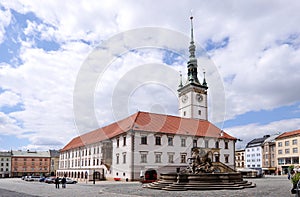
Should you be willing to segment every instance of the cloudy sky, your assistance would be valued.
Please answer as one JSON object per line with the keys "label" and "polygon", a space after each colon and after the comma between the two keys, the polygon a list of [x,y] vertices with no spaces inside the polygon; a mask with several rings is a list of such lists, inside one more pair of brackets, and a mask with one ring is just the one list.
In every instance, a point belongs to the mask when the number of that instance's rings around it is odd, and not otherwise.
{"label": "cloudy sky", "polygon": [[244,141],[236,143],[238,149],[255,137],[300,129],[300,40],[300,2],[291,0],[273,1],[179,1],[165,0],[153,3],[153,1],[115,1],[111,0],[81,1],[0,1],[0,150],[33,149],[38,150],[59,149],[75,136],[110,123],[139,111],[147,111],[177,115],[178,102],[176,89],[180,81],[179,74],[181,72],[185,81],[190,31],[190,17],[191,9],[194,17],[194,34],[197,46],[199,62],[199,77],[202,81],[205,70],[209,88],[209,119],[230,134]]}

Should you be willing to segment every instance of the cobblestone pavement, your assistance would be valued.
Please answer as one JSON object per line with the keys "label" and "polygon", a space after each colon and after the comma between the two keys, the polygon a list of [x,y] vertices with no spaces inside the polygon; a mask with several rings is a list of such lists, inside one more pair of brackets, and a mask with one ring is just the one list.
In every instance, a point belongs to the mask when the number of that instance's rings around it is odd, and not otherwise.
{"label": "cobblestone pavement", "polygon": [[266,176],[268,177],[257,179],[248,179],[248,181],[256,183],[256,188],[249,188],[241,190],[226,190],[204,191],[168,191],[148,189],[142,188],[141,183],[135,182],[109,182],[111,181],[97,182],[94,186],[92,182],[86,183],[70,184],[64,189],[55,189],[55,184],[50,184],[35,182],[27,182],[20,179],[0,179],[0,196],[28,197],[39,196],[47,196],[52,197],[62,196],[67,197],[86,196],[95,197],[93,196],[108,197],[131,197],[146,196],[150,197],[154,196],[173,197],[215,197],[213,196],[222,197],[287,197],[294,196],[290,194],[291,187],[291,183],[286,176]]}

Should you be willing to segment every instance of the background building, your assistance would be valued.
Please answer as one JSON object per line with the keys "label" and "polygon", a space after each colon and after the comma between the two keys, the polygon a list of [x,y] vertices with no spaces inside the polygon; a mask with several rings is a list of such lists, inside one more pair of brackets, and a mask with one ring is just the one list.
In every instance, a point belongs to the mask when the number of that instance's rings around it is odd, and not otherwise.
{"label": "background building", "polygon": [[277,153],[278,173],[279,174],[287,174],[288,172],[288,168],[290,165],[294,165],[295,167],[299,167],[299,152],[300,134],[300,130],[296,130],[294,131],[286,132],[282,134],[275,138],[276,142]]}
{"label": "background building", "polygon": [[234,169],[239,170],[245,168],[245,149],[240,149],[242,150],[236,150],[235,153],[235,166],[236,168]]}
{"label": "background building", "polygon": [[56,174],[56,172],[59,168],[59,151],[57,150],[49,150],[50,154],[50,160],[51,158],[50,165],[50,174],[51,176],[55,176]]}
{"label": "background building", "polygon": [[254,139],[248,143],[245,149],[246,159],[245,157],[246,163],[246,167],[249,168],[262,168],[262,147],[261,147],[264,142],[270,135],[266,135],[261,138],[258,138]]}
{"label": "background building", "polygon": [[11,159],[12,155],[11,151],[7,151],[9,152],[0,152],[0,178],[6,178],[11,177]]}
{"label": "background building", "polygon": [[39,152],[26,150],[28,151],[12,151],[11,169],[13,178],[14,177],[20,177],[26,175],[49,175],[50,169],[50,152],[48,151],[41,151]]}
{"label": "background building", "polygon": [[275,138],[279,135],[274,135],[266,139],[262,145],[262,167],[264,174],[275,174],[277,169],[276,151],[276,147]]}

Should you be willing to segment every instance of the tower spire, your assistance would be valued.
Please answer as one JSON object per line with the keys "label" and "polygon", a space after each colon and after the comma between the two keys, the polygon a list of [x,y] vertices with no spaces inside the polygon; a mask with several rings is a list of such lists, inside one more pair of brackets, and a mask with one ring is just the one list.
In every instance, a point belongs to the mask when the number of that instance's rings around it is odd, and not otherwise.
{"label": "tower spire", "polygon": [[193,14],[190,17],[190,30],[189,53],[189,58],[187,64],[188,76],[186,84],[182,85],[182,76],[180,71],[180,81],[178,91],[179,95],[179,113],[181,117],[208,120],[208,110],[207,93],[207,89],[208,89],[204,71],[204,75],[203,84],[199,81],[197,76],[198,72],[197,70],[198,68],[196,54],[196,50],[193,25]]}
{"label": "tower spire", "polygon": [[191,22],[191,39],[189,48],[190,56],[189,54],[188,69],[188,79],[189,83],[195,83],[200,84],[200,83],[197,76],[197,60],[195,56],[195,53],[196,47],[194,43],[193,25],[193,17],[191,14],[190,18]]}

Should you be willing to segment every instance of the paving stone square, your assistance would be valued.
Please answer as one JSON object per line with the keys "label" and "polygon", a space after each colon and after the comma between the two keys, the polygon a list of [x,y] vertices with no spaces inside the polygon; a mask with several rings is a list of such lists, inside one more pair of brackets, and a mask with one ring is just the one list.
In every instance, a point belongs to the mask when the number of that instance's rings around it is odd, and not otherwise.
{"label": "paving stone square", "polygon": [[66,188],[55,189],[55,185],[37,182],[27,182],[18,178],[8,179],[0,179],[0,196],[28,197],[39,196],[45,196],[54,197],[61,196],[68,197],[87,196],[92,197],[96,196],[105,197],[145,197],[154,197],[158,196],[169,197],[215,197],[213,196],[222,197],[285,197],[294,196],[290,192],[292,186],[290,180],[288,180],[286,176],[267,176],[263,178],[251,179],[245,179],[247,180],[256,183],[256,188],[249,188],[241,190],[226,190],[204,191],[167,191],[148,189],[142,188],[142,184],[138,182],[116,182],[110,181],[96,182],[95,186],[92,182],[80,182],[77,184],[68,184]]}

